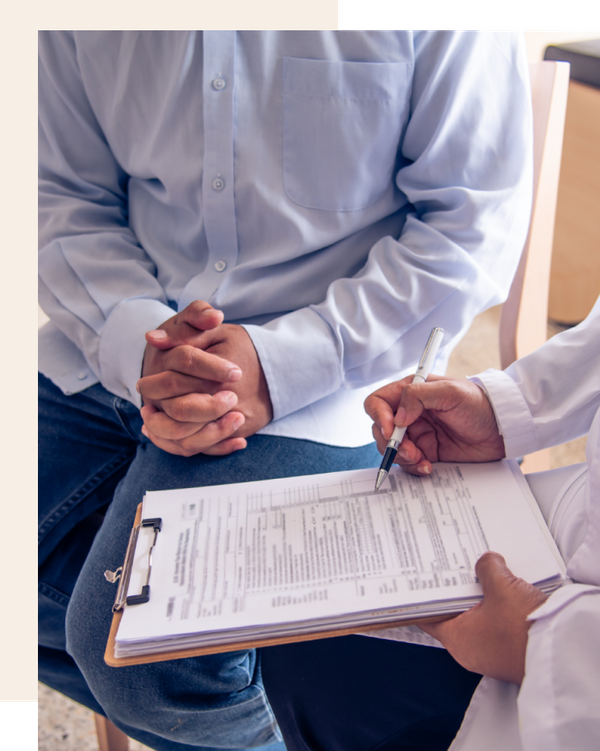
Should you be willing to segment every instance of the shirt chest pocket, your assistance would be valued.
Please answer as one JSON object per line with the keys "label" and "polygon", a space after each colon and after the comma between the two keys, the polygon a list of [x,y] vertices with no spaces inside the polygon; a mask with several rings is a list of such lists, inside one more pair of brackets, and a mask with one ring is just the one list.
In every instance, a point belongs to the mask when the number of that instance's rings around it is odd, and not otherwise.
{"label": "shirt chest pocket", "polygon": [[407,62],[385,62],[381,63],[316,60],[289,57],[283,59],[283,181],[286,194],[295,203],[308,208],[332,211],[352,211],[365,208],[379,199],[391,186],[400,138],[408,117],[411,84],[412,64]]}

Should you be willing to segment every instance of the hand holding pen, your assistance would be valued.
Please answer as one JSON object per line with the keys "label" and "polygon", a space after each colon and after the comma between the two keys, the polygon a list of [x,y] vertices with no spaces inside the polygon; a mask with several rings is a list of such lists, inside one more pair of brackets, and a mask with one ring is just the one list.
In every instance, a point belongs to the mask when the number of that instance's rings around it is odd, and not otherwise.
{"label": "hand holding pen", "polygon": [[[442,328],[437,327],[432,330],[420,360],[417,370],[413,379],[413,383],[425,382],[433,366],[444,332]],[[375,485],[375,490],[377,491],[387,476],[396,456],[400,444],[408,428],[396,426],[389,441],[380,466]]]}

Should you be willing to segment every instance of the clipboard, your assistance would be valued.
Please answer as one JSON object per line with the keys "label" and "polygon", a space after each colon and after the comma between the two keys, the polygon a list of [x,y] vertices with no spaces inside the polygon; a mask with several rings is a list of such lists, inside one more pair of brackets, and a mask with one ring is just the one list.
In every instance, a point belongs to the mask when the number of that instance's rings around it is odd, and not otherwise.
{"label": "clipboard", "polygon": [[[119,579],[119,585],[113,608],[113,617],[104,656],[105,663],[111,667],[120,667],[152,663],[227,652],[245,650],[297,642],[351,635],[370,631],[387,629],[401,626],[416,625],[442,621],[456,616],[456,614],[403,620],[372,625],[366,624],[358,628],[354,627],[317,630],[299,635],[273,636],[264,639],[234,640],[230,643],[149,654],[133,657],[115,657],[116,637],[125,607],[142,605],[149,600],[150,594],[151,554],[161,528],[161,520],[156,518],[142,520],[142,502],[137,509],[123,566],[115,572],[105,572],[105,578],[114,583]],[[127,592],[138,534],[141,527],[151,527],[155,530],[154,541],[150,550],[148,576],[140,594],[127,596]]]}

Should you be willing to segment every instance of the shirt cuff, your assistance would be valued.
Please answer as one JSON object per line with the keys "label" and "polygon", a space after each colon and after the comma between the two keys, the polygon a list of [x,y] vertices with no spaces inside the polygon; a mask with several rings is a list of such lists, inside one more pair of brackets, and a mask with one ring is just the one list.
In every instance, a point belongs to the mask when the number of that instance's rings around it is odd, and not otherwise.
{"label": "shirt cuff", "polygon": [[503,371],[490,369],[482,373],[468,378],[483,389],[489,399],[494,412],[499,429],[504,441],[506,458],[518,458],[538,450],[538,443],[534,421],[526,401],[516,383]]}
{"label": "shirt cuff", "polygon": [[258,355],[268,386],[272,405],[274,421],[294,412],[336,391],[341,385],[340,360],[328,325],[312,310],[304,308],[273,320],[261,326],[243,325],[251,338]]}
{"label": "shirt cuff", "polygon": [[102,330],[99,349],[100,380],[104,387],[112,393],[131,402],[141,409],[141,398],[136,389],[136,384],[141,376],[141,371],[146,344],[145,333],[156,328],[174,315],[174,311],[167,305],[156,300],[146,299],[136,299],[123,302],[111,312]]}

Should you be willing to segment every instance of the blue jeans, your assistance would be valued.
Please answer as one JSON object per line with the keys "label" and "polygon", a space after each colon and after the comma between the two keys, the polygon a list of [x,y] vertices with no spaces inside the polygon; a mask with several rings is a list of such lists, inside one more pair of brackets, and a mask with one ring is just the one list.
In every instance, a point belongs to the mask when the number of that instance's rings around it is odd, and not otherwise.
{"label": "blue jeans", "polygon": [[285,748],[262,684],[260,661],[253,650],[112,669],[103,660],[112,615],[115,587],[105,580],[103,571],[122,565],[135,510],[145,491],[266,479],[379,465],[380,457],[373,443],[353,450],[293,439],[264,436],[251,436],[246,449],[225,457],[176,457],[157,448],[140,433],[142,422],[137,408],[96,385],[72,396],[66,396],[42,375],[39,380],[39,456],[40,566],[39,589],[40,681],[109,718],[129,736],[158,751],[180,751],[253,748],[271,744],[270,751]]}

